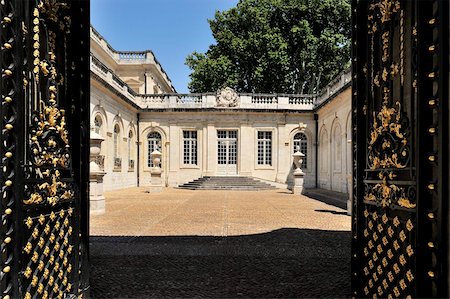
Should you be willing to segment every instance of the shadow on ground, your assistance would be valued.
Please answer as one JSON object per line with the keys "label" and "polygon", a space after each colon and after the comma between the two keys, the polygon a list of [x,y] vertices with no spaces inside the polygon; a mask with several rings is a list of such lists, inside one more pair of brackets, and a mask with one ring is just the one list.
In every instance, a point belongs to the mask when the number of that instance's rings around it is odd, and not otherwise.
{"label": "shadow on ground", "polygon": [[253,235],[222,237],[183,236],[171,237],[91,237],[91,285],[93,298],[184,298],[194,297],[209,298],[301,298],[348,297],[350,293],[350,232],[310,230],[306,229],[281,229],[272,232]]}

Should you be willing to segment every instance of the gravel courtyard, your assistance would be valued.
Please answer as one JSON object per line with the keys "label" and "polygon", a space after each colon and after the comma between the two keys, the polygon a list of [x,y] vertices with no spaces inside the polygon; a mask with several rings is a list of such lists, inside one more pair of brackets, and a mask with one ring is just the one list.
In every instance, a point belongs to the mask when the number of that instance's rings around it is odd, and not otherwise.
{"label": "gravel courtyard", "polygon": [[91,258],[92,268],[91,279],[92,297],[97,298],[190,298],[194,297],[209,298],[289,298],[349,297],[350,257],[350,217],[341,209],[304,196],[294,196],[285,190],[255,191],[196,191],[169,189],[159,194],[148,194],[141,187],[106,193],[106,214],[91,217]]}

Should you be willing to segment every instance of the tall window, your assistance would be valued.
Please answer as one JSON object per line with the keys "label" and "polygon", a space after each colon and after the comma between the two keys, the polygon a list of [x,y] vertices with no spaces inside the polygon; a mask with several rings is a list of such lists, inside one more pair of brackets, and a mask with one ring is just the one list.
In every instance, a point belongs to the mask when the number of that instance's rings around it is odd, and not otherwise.
{"label": "tall window", "polygon": [[120,134],[120,130],[119,125],[116,124],[114,127],[114,132],[113,136],[114,142],[114,158],[119,158],[119,146]]}
{"label": "tall window", "polygon": [[337,171],[341,171],[342,144],[341,129],[339,125],[337,125],[334,131],[334,137],[333,135],[334,141],[334,170]]}
{"label": "tall window", "polygon": [[133,169],[134,167],[134,160],[131,158],[133,158],[132,151],[133,133],[130,129],[128,136],[128,157],[129,169]]}
{"label": "tall window", "polygon": [[328,163],[328,136],[326,130],[323,130],[321,134],[320,143],[321,160],[320,163],[321,167],[320,168],[322,172],[327,172],[329,168]]}
{"label": "tall window", "polygon": [[157,150],[161,151],[161,135],[157,132],[152,132],[147,135],[148,146],[148,167],[154,167],[153,162],[151,157],[151,153],[156,149],[159,149]]}
{"label": "tall window", "polygon": [[101,135],[102,120],[100,116],[98,115],[97,115],[94,120],[94,132],[100,135]]}
{"label": "tall window", "polygon": [[187,165],[197,165],[197,131],[183,131],[183,163]]}
{"label": "tall window", "polygon": [[259,131],[257,136],[258,150],[258,165],[272,165],[272,132],[268,131]]}
{"label": "tall window", "polygon": [[307,169],[307,159],[308,153],[307,138],[305,134],[300,132],[296,134],[295,135],[293,141],[293,152],[299,151],[304,154],[303,161],[301,167],[303,169]]}

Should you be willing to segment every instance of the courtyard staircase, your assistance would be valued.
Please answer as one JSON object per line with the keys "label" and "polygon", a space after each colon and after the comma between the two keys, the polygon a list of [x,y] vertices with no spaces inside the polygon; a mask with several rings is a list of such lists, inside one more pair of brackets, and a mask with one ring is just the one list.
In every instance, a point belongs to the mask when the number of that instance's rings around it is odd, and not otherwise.
{"label": "courtyard staircase", "polygon": [[235,190],[254,191],[276,189],[276,187],[264,182],[255,179],[250,177],[232,176],[206,176],[184,184],[178,187],[182,189],[197,190]]}

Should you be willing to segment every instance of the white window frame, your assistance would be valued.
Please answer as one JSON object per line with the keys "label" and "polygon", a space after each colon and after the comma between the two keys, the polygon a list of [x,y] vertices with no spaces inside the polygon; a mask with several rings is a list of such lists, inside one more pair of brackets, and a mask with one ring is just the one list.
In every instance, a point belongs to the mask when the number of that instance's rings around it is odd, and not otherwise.
{"label": "white window frame", "polygon": [[93,128],[95,133],[102,135],[102,131],[103,121],[102,117],[98,114],[94,116],[94,126]]}
{"label": "white window frame", "polygon": [[[273,130],[256,130],[256,163],[257,167],[273,167],[274,165],[273,146],[274,140],[274,134]],[[260,152],[260,142],[262,145],[262,152]],[[260,138],[260,133],[263,133],[263,138]],[[267,138],[267,134],[270,134],[270,138]]]}
{"label": "white window frame", "polygon": [[[198,146],[199,144],[198,139],[199,141],[199,134],[197,130],[187,129],[185,129],[181,131],[182,137],[182,143],[180,148],[181,148],[183,152],[182,159],[182,165],[189,166],[198,166],[198,159],[199,155],[198,154],[199,150]],[[185,132],[189,136],[185,137]],[[193,137],[193,136],[195,132],[195,137]]]}
{"label": "white window frame", "polygon": [[[114,158],[120,158],[120,146],[119,141],[120,143],[120,126],[117,124],[115,124],[113,128],[113,134],[114,152]],[[116,129],[117,127],[117,131]]]}

